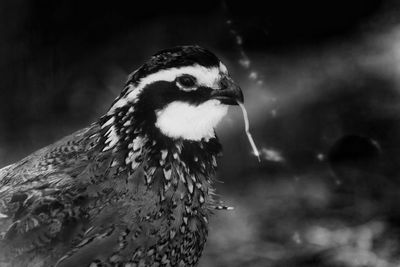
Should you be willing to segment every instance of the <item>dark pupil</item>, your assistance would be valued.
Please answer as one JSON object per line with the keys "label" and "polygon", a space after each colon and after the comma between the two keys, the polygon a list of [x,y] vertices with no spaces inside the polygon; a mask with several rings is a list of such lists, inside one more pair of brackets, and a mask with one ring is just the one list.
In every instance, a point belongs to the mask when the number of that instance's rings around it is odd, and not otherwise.
{"label": "dark pupil", "polygon": [[187,87],[191,87],[195,85],[194,78],[190,76],[182,76],[178,78],[178,81],[182,86]]}

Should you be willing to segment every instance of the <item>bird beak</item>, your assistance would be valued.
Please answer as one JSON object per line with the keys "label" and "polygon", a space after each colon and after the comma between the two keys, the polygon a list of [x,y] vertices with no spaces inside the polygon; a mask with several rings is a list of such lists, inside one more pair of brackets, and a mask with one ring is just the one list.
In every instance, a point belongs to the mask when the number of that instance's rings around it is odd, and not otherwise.
{"label": "bird beak", "polygon": [[211,92],[211,99],[215,99],[220,100],[222,104],[231,105],[238,105],[238,102],[243,103],[244,99],[242,91],[240,87],[233,81],[231,77],[227,76],[225,76],[221,79],[220,84],[220,89],[216,89]]}

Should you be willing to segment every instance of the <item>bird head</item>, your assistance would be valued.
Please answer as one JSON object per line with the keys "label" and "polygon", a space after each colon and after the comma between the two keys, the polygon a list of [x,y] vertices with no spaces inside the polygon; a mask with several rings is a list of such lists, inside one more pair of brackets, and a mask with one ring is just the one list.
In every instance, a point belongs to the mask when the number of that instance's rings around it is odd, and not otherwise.
{"label": "bird head", "polygon": [[118,121],[120,126],[127,128],[134,127],[134,131],[152,135],[158,134],[174,140],[187,140],[194,141],[207,140],[214,137],[214,128],[227,112],[228,106],[243,102],[243,95],[241,89],[231,78],[225,65],[212,53],[205,49],[198,46],[182,46],[163,50],[154,55],[144,64],[129,76],[125,89],[112,105],[107,115],[111,119],[103,121],[105,125]]}

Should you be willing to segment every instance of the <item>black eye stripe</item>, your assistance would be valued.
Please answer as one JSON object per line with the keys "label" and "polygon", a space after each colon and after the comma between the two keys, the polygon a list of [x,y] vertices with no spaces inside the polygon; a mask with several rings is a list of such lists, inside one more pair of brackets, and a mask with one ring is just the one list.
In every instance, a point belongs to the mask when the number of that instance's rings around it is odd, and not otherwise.
{"label": "black eye stripe", "polygon": [[196,78],[190,75],[184,74],[184,75],[177,77],[176,80],[180,85],[186,88],[188,88],[192,87],[196,85]]}
{"label": "black eye stripe", "polygon": [[194,105],[198,105],[210,99],[211,95],[212,89],[208,87],[200,86],[195,89],[197,90],[182,90],[176,86],[175,82],[158,81],[151,84],[147,85],[139,96],[136,105],[138,110],[155,110],[160,109],[170,103],[174,101],[180,101],[189,103]]}

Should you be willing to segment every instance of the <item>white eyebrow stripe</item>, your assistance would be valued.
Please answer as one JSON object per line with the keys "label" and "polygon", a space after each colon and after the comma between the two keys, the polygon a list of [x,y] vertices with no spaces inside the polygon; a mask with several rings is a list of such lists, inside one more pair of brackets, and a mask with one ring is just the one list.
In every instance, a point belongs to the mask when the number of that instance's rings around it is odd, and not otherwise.
{"label": "white eyebrow stripe", "polygon": [[143,78],[139,81],[139,85],[132,91],[127,95],[127,100],[132,100],[136,99],[139,93],[148,85],[157,81],[166,81],[171,82],[175,80],[179,76],[184,74],[188,74],[196,77],[199,86],[204,86],[216,89],[218,89],[218,84],[221,74],[221,69],[218,67],[207,68],[199,65],[195,65],[191,66],[187,66],[178,68],[172,68],[164,70],[159,71],[155,73],[149,75]]}

